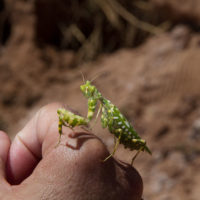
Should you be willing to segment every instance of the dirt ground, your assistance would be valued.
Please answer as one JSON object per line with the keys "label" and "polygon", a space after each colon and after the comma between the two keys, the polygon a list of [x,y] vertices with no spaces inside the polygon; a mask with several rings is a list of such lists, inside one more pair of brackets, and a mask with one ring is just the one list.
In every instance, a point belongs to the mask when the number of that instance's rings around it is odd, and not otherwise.
{"label": "dirt ground", "polygon": [[[104,96],[111,100],[133,124],[137,131],[147,142],[153,153],[152,157],[142,152],[135,162],[135,166],[142,175],[144,183],[144,200],[198,200],[200,195],[200,156],[200,77],[200,34],[187,25],[176,24],[171,31],[150,37],[141,45],[136,48],[121,49],[111,54],[102,54],[95,60],[81,64],[75,68],[71,68],[71,63],[75,57],[74,52],[67,50],[58,50],[55,46],[46,45],[42,48],[35,43],[35,22],[36,18],[32,3],[25,1],[19,1],[12,6],[12,11],[8,19],[6,14],[2,14],[8,22],[6,29],[9,33],[9,19],[12,24],[12,29],[8,39],[4,39],[0,46],[0,128],[7,131],[12,138],[35,113],[41,106],[54,101],[59,101],[65,103],[85,116],[87,111],[87,103],[80,91],[79,86],[83,83],[80,71],[90,80],[97,76],[94,83]],[[94,132],[112,149],[113,145],[113,136],[97,124]],[[124,149],[120,146],[115,157],[124,161],[129,162],[134,153]]]}

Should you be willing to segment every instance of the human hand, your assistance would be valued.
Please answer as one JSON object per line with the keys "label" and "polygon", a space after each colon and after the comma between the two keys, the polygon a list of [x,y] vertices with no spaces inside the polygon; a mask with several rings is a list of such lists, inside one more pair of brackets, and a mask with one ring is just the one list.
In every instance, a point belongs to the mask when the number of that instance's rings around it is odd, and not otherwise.
{"label": "human hand", "polygon": [[[17,134],[12,144],[8,137],[4,132],[0,131],[0,199],[25,200],[38,200],[42,199],[55,200],[108,200],[112,199],[119,200],[141,200],[143,186],[141,177],[135,169],[128,165],[117,162],[112,158],[105,162],[101,162],[104,158],[108,156],[108,151],[104,145],[97,137],[82,130],[82,136],[71,139],[67,136],[72,132],[69,128],[63,127],[62,144],[71,143],[77,148],[70,148],[65,145],[59,145],[56,149],[55,146],[58,140],[58,121],[56,112],[58,108],[63,107],[59,104],[54,103],[46,106],[39,110],[29,123]],[[80,132],[80,129],[74,129]]]}

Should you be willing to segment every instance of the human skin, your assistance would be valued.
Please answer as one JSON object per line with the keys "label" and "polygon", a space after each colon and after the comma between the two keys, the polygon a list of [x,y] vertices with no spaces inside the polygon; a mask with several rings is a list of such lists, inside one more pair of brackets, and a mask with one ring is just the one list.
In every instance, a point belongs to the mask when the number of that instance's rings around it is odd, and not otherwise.
{"label": "human skin", "polygon": [[[58,103],[54,103],[45,106],[39,110],[36,114],[16,136],[11,143],[6,133],[0,131],[0,200],[47,200],[114,200],[140,200],[143,188],[142,180],[139,174],[134,168],[127,164],[117,161],[112,158],[105,162],[101,162],[105,157],[109,155],[108,151],[100,139],[84,130],[79,128],[75,129],[76,134],[74,138],[68,137],[72,134],[72,130],[66,127],[63,128],[63,134],[61,144],[55,147],[58,140],[58,118],[56,113],[57,109],[64,106]],[[70,143],[70,147],[66,145]]]}

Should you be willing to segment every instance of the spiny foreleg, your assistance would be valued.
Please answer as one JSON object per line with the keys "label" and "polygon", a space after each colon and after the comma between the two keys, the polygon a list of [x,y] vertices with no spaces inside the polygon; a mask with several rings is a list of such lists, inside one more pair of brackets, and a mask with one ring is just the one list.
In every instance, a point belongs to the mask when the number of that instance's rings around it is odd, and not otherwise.
{"label": "spiny foreleg", "polygon": [[56,147],[60,144],[61,140],[61,137],[63,133],[62,132],[62,127],[65,126],[69,128],[73,131],[74,131],[72,127],[66,124],[64,120],[63,122],[63,116],[59,116],[58,129],[59,135],[59,139],[57,144]]}
{"label": "spiny foreleg", "polygon": [[62,130],[63,122],[61,117],[59,116],[58,130],[59,134],[59,140],[56,146],[56,147],[60,144],[61,140]]}
{"label": "spiny foreleg", "polygon": [[60,143],[62,134],[62,127],[65,126],[69,128],[74,132],[73,128],[76,126],[78,126],[83,125],[88,126],[88,120],[82,117],[62,108],[61,108],[57,110],[57,112],[59,119],[58,128],[59,136],[59,140],[57,145],[56,145],[57,147]]}
{"label": "spiny foreleg", "polygon": [[105,108],[103,107],[102,106],[102,110],[101,121],[102,127],[105,128],[108,126],[108,114]]}
{"label": "spiny foreleg", "polygon": [[87,117],[88,121],[91,121],[94,115],[96,109],[97,103],[97,99],[96,99],[92,97],[91,96],[88,100],[88,110]]}

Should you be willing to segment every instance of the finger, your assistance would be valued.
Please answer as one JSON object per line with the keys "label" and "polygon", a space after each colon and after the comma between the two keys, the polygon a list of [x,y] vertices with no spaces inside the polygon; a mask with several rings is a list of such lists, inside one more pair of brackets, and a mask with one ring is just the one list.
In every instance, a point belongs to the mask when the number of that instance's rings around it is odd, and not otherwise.
{"label": "finger", "polygon": [[[137,170],[130,165],[122,162],[118,163],[116,161],[118,168],[118,173],[121,174],[121,178],[120,182],[125,184],[126,186],[126,190],[125,192],[120,199],[128,199],[141,200],[142,195],[143,191],[143,182],[141,177]],[[121,192],[118,193],[122,194]]]}
{"label": "finger", "polygon": [[51,198],[56,199],[79,199],[81,195],[81,199],[102,199],[106,200],[110,199],[121,200],[129,200],[131,199],[140,200],[142,192],[142,183],[141,178],[137,171],[129,165],[118,163],[112,158],[105,162],[101,162],[108,156],[108,152],[105,146],[97,137],[93,137],[88,134],[83,137],[85,135],[80,133],[76,139],[79,141],[78,150],[71,148],[62,147],[48,153],[40,163],[29,178],[25,180],[21,186],[25,185],[26,187],[22,189],[26,194],[28,190],[32,191],[34,187],[33,196],[36,192],[38,196],[33,199],[40,199],[41,195],[45,199],[49,199],[49,194],[51,194]]}
{"label": "finger", "polygon": [[[46,106],[39,110],[39,111],[22,130],[18,133],[14,139],[13,143],[11,145],[8,160],[8,176],[10,183],[15,184],[19,183],[29,175],[40,160],[42,156],[42,149],[44,146],[44,140],[52,140],[56,141],[56,138],[58,138],[58,134],[51,135],[53,136],[46,137],[49,128],[53,125],[57,128],[57,115],[56,111],[62,105],[58,104],[51,104]],[[57,131],[56,128],[54,133]]]}
{"label": "finger", "polygon": [[0,177],[1,181],[6,176],[5,169],[6,164],[9,150],[10,146],[10,140],[6,133],[5,133],[2,131],[0,131]]}

